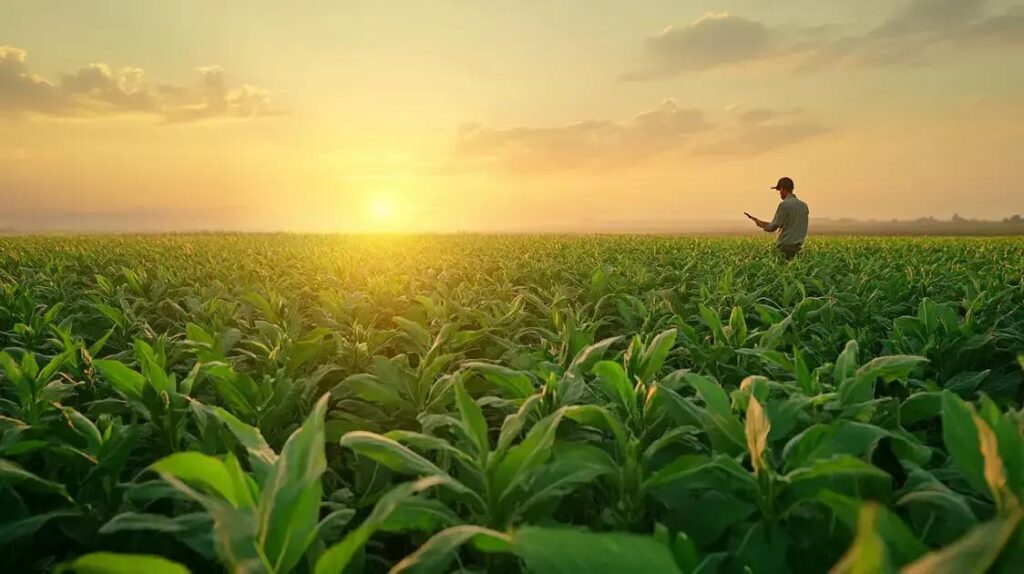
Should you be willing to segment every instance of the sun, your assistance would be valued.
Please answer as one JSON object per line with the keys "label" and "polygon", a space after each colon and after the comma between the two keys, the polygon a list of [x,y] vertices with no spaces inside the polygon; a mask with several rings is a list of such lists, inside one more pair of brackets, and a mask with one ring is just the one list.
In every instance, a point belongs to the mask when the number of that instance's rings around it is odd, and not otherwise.
{"label": "sun", "polygon": [[396,211],[396,206],[393,199],[385,197],[378,197],[371,201],[369,207],[370,217],[377,223],[385,223],[390,222],[394,219]]}

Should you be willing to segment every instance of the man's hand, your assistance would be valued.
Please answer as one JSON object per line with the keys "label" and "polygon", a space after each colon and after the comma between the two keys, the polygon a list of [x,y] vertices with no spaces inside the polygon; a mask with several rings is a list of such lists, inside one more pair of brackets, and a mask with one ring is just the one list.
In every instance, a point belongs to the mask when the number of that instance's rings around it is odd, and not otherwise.
{"label": "man's hand", "polygon": [[761,220],[758,218],[748,213],[744,212],[745,215],[750,219],[760,228],[764,229],[769,223],[769,222]]}

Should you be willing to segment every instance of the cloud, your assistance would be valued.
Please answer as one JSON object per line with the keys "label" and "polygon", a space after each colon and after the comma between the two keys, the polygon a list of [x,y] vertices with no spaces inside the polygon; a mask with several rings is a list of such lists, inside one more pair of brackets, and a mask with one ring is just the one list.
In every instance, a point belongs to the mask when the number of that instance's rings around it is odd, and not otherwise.
{"label": "cloud", "polygon": [[825,134],[831,131],[802,109],[776,110],[757,108],[746,110],[735,108],[731,112],[732,116],[731,121],[725,123],[709,137],[697,143],[691,150],[692,155],[714,156],[755,155],[783,147],[794,145]]}
{"label": "cloud", "polygon": [[989,17],[976,22],[972,26],[960,31],[957,40],[968,45],[999,47],[1024,43],[1024,6],[1017,6],[1000,15]]}
{"label": "cloud", "polygon": [[888,17],[886,21],[870,33],[868,37],[890,37],[921,33],[928,34],[959,29],[983,16],[988,0],[911,0],[908,4]]}
{"label": "cloud", "polygon": [[22,50],[10,47],[0,46],[0,110],[35,109],[45,113],[56,114],[65,111],[67,102],[60,95],[55,87],[43,78],[31,73],[26,64],[26,53]]}
{"label": "cloud", "polygon": [[166,111],[167,120],[175,122],[190,121],[214,117],[251,117],[271,115],[277,113],[273,108],[267,91],[246,85],[236,89],[228,89],[223,69],[218,66],[209,66],[198,69],[200,77],[198,93],[182,92],[171,87],[164,87],[165,98],[176,103]]}
{"label": "cloud", "polygon": [[725,13],[709,13],[688,24],[680,27],[670,26],[660,34],[645,41],[645,50],[649,60],[650,70],[638,74],[638,77],[660,74],[705,69],[777,56],[785,41],[781,33],[760,23]]}
{"label": "cloud", "polygon": [[771,61],[779,61],[803,71],[832,67],[882,67],[896,65],[926,63],[935,57],[933,49],[940,46],[980,48],[1024,43],[1024,7],[1014,7],[997,14],[988,14],[989,0],[911,0],[864,34],[841,35],[835,27],[801,28],[773,26],[729,14],[707,14],[682,27],[671,27],[644,42],[641,64],[636,71],[624,75],[623,79],[640,80],[682,73]]}
{"label": "cloud", "polygon": [[28,67],[26,51],[0,45],[0,115],[40,115],[58,117],[92,117],[131,114],[151,115],[172,122],[194,121],[213,118],[238,118],[264,116],[279,113],[272,105],[267,91],[246,85],[232,89],[228,86],[224,72],[219,66],[197,68],[198,77],[195,84],[186,86],[166,85],[151,85],[142,69],[129,67],[114,69],[103,63],[93,63],[68,73],[60,74],[58,82],[54,83],[33,73]]}
{"label": "cloud", "polygon": [[654,109],[642,112],[627,121],[589,120],[561,126],[494,128],[479,124],[467,124],[458,130],[454,150],[454,164],[449,171],[494,170],[525,174],[583,170],[600,171],[627,167],[659,156],[671,154],[728,155],[763,152],[779,146],[788,145],[826,133],[827,129],[799,110],[786,111],[732,107],[722,121],[712,122],[702,110],[681,107],[671,98]]}

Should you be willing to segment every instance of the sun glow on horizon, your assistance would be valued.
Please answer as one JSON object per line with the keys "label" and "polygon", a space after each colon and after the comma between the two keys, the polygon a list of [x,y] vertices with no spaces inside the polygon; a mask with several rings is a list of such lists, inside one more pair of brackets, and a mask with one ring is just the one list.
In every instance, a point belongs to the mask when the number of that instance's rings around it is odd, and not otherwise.
{"label": "sun glow on horizon", "polygon": [[365,208],[365,225],[368,231],[379,232],[392,232],[401,231],[402,215],[399,203],[395,194],[387,193],[370,197]]}
{"label": "sun glow on horizon", "polygon": [[394,200],[388,197],[378,197],[373,200],[370,205],[370,214],[372,219],[377,222],[386,222],[393,219],[396,212],[396,208]]}

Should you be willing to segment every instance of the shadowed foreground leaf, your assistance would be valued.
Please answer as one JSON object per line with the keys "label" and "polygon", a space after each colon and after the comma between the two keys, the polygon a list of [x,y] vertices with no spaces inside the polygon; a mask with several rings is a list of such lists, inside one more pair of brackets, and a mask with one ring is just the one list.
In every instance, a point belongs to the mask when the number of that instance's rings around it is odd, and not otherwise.
{"label": "shadowed foreground leaf", "polygon": [[83,555],[60,569],[60,570],[80,574],[189,574],[190,570],[181,564],[156,556],[149,555],[121,554],[101,552]]}

